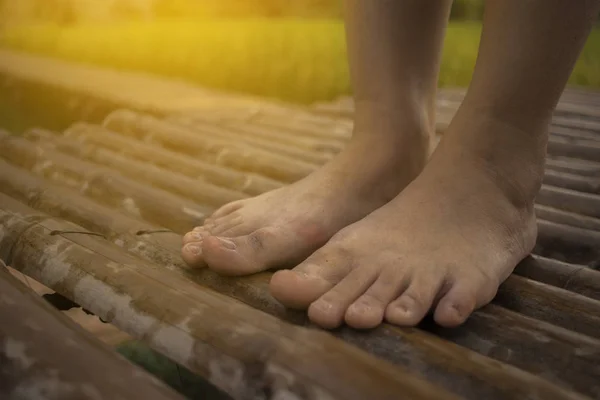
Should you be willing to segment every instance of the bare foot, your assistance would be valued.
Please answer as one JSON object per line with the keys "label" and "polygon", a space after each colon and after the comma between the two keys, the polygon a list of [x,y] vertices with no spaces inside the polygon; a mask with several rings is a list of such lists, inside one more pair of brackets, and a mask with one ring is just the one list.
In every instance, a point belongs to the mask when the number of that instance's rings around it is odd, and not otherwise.
{"label": "bare foot", "polygon": [[[271,292],[281,303],[293,308],[307,308],[311,320],[322,327],[335,328],[344,322],[356,328],[369,328],[377,326],[384,320],[397,325],[416,325],[432,309],[437,323],[444,326],[455,326],[463,323],[474,310],[492,300],[500,283],[506,279],[514,268],[534,247],[536,234],[533,200],[539,186],[540,168],[521,163],[518,154],[510,155],[511,144],[497,142],[507,130],[500,124],[485,125],[485,135],[493,140],[479,140],[473,132],[457,137],[445,137],[421,175],[389,203],[334,235],[330,241],[293,270],[276,271],[271,282]],[[500,145],[510,161],[504,162],[503,153],[489,150],[488,144]],[[481,132],[482,126],[470,128]]]}
{"label": "bare foot", "polygon": [[[296,265],[329,240],[337,231],[363,217],[392,199],[422,170],[428,155],[429,135],[419,132],[400,135],[394,132],[395,139],[378,141],[373,134],[367,142],[355,137],[334,160],[304,179],[293,184],[253,198],[230,203],[215,212],[204,224],[185,235],[182,256],[192,268],[206,265],[220,273],[234,275],[250,274],[270,268]],[[404,143],[398,143],[400,137]]]}

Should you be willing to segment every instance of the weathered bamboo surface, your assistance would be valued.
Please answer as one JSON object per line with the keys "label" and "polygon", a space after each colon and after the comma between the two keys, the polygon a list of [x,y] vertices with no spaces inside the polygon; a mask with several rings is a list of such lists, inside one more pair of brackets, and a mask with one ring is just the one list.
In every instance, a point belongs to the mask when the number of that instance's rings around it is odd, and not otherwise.
{"label": "weathered bamboo surface", "polygon": [[127,178],[117,171],[70,156],[38,145],[34,146],[22,138],[13,136],[0,132],[0,145],[3,150],[3,157],[9,161],[26,168],[30,168],[37,173],[52,180],[77,189],[93,197],[101,202],[123,210],[129,214],[138,216],[178,232],[185,232],[189,227],[190,218],[200,223],[210,211],[209,207],[199,205],[193,201],[157,188],[143,185],[136,181]]}
{"label": "weathered bamboo surface", "polygon": [[56,310],[10,274],[0,261],[0,398],[7,400],[28,399],[68,400],[119,399],[145,398],[150,399],[184,399],[155,378],[123,359],[76,324]]}
{"label": "weathered bamboo surface", "polygon": [[[534,255],[523,260],[490,305],[479,310],[459,329],[442,329],[428,319],[417,328],[398,328],[386,324],[366,333],[345,327],[328,333],[313,329],[304,313],[286,309],[268,294],[269,272],[241,278],[224,278],[206,269],[189,270],[180,259],[181,235],[222,204],[278,188],[308,175],[342,149],[352,135],[352,102],[346,99],[309,108],[202,90],[164,80],[42,59],[52,73],[32,68],[30,55],[0,53],[0,76],[15,78],[14,94],[22,81],[41,86],[57,96],[51,111],[70,123],[59,126],[34,126],[16,135],[0,133],[0,257],[21,270],[215,383],[236,399],[301,398],[407,398],[532,399],[600,398],[600,270],[600,161],[597,150],[600,94],[566,90],[551,126],[551,142],[544,184],[536,205],[539,235]],[[441,91],[438,104],[439,128],[443,130],[463,98],[460,90]],[[81,107],[65,111],[71,95],[98,112],[84,113]],[[186,97],[168,104],[173,92]],[[89,79],[97,83],[82,88]],[[37,110],[29,109],[33,122]],[[92,107],[100,99],[105,106]]]}
{"label": "weathered bamboo surface", "polygon": [[3,239],[0,243],[0,253],[12,266],[37,280],[50,284],[52,288],[124,330],[143,338],[187,367],[207,375],[235,398],[263,398],[266,390],[273,398],[287,394],[309,399],[363,399],[371,395],[384,399],[396,399],[399,392],[416,399],[443,398],[451,399],[455,397],[414,376],[408,371],[379,360],[320,331],[293,326],[211,290],[199,290],[190,281],[168,273],[164,268],[141,260],[93,235],[83,233],[83,228],[65,221],[48,217],[4,195],[0,195],[0,219],[3,225]]}
{"label": "weathered bamboo surface", "polygon": [[202,135],[196,130],[150,116],[130,111],[121,111],[107,116],[103,124],[108,129],[146,141],[152,141],[170,149],[201,158],[207,161],[237,169],[262,174],[268,177],[286,182],[291,182],[299,179],[314,171],[316,167],[300,160],[296,160],[278,153],[272,153],[260,148],[212,135]]}
{"label": "weathered bamboo surface", "polygon": [[582,265],[575,265],[548,258],[536,256],[536,257],[520,263],[516,269],[515,273],[528,278],[572,291],[600,301],[600,272],[593,270]]}
{"label": "weathered bamboo surface", "polygon": [[[286,310],[271,298],[267,290],[268,274],[263,274],[239,279],[223,278],[207,270],[189,271],[179,259],[179,237],[169,232],[150,233],[157,229],[139,221],[127,218],[115,211],[102,207],[74,192],[49,184],[26,171],[4,164],[0,164],[0,182],[8,194],[24,202],[31,198],[30,205],[39,210],[69,219],[117,244],[126,250],[148,261],[163,265],[169,270],[202,285],[236,298],[260,310],[296,324],[305,324],[306,320],[303,314]],[[504,366],[499,373],[496,366],[485,358],[460,348],[453,349],[449,343],[436,342],[434,337],[418,330],[407,331],[390,327],[371,333],[369,341],[359,332],[343,331],[343,338],[367,350],[375,347],[383,350],[395,347],[409,339],[420,344],[417,349],[414,344],[402,352],[382,353],[382,357],[394,363],[417,369],[431,380],[456,386],[458,382],[468,382],[469,390],[491,398],[500,398],[517,393],[516,388],[527,391],[523,395],[531,393],[530,377],[517,370],[501,379],[495,377],[509,370]],[[492,353],[490,348],[480,347],[488,340],[493,339],[500,346],[518,354],[511,357],[511,362],[531,371],[544,371],[561,370],[567,361],[570,365],[581,365],[582,369],[572,368],[566,376],[573,376],[586,387],[595,387],[596,376],[588,374],[585,357],[581,359],[574,350],[588,347],[585,340],[570,348],[569,331],[557,329],[551,326],[531,327],[527,319],[517,314],[503,322],[508,317],[491,315],[486,309],[477,312],[477,316],[484,319],[480,326],[475,326],[465,347],[477,351],[485,350],[484,354]],[[518,336],[518,331],[530,332],[531,337],[544,337],[550,334],[554,336],[553,345],[560,357],[552,359],[537,360],[519,349],[523,345],[506,339],[513,335]],[[462,359],[460,370],[448,363],[447,351]],[[508,330],[515,333],[498,332],[485,336],[484,332],[492,332],[497,323],[506,325]],[[506,353],[492,356],[504,362]],[[512,387],[507,394],[500,395],[498,391],[503,392],[505,387]],[[423,358],[418,368],[413,364]],[[68,203],[61,201],[66,197],[72,200]],[[533,344],[545,346],[544,342],[538,344],[533,339]],[[543,390],[534,385],[536,391]],[[530,381],[526,386],[523,381]]]}

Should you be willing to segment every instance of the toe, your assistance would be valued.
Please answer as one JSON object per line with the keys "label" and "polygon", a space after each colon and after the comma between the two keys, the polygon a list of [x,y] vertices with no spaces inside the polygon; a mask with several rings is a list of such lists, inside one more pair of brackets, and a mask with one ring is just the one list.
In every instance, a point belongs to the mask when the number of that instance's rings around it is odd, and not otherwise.
{"label": "toe", "polygon": [[385,312],[385,318],[390,323],[402,326],[412,326],[419,323],[431,308],[436,297],[443,283],[443,277],[438,275],[431,274],[421,270],[414,273],[411,283],[408,287],[398,298],[388,305]]}
{"label": "toe", "polygon": [[275,273],[271,279],[270,288],[271,293],[276,299],[289,308],[300,309],[307,309],[313,303],[344,278],[350,271],[350,260],[329,244],[314,253],[307,259],[291,270],[282,270]]}
{"label": "toe", "polygon": [[434,318],[437,324],[446,327],[455,327],[460,325],[466,321],[466,320],[475,309],[475,301],[474,296],[463,294],[452,299],[447,297],[444,297],[437,306],[434,314]]}
{"label": "toe", "polygon": [[450,289],[440,300],[434,312],[434,320],[440,325],[446,327],[455,327],[464,323],[474,310],[490,302],[496,294],[498,285],[491,282],[487,282],[485,278],[477,279],[474,274],[457,279]]}
{"label": "toe", "polygon": [[203,238],[208,234],[204,231],[202,230],[196,230],[197,228],[193,229],[195,230],[189,232],[184,235],[183,240],[183,244],[186,245],[192,243],[202,242]]}
{"label": "toe", "polygon": [[368,329],[373,328],[381,324],[383,320],[386,307],[396,298],[404,291],[408,282],[407,276],[402,271],[397,268],[385,268],[372,286],[368,288],[366,292],[350,305],[345,315],[345,320],[348,325],[358,329]]}
{"label": "toe", "polygon": [[182,251],[182,258],[187,265],[193,268],[201,268],[206,266],[202,256],[202,241],[195,242],[189,243],[183,246]]}
{"label": "toe", "polygon": [[241,223],[234,226],[232,226],[222,231],[217,235],[221,237],[226,237],[228,238],[241,236],[248,235],[251,231],[251,229],[247,224]]}
{"label": "toe", "polygon": [[[211,234],[216,236],[223,235],[223,233],[236,227],[243,224],[244,220],[242,216],[238,214],[232,213],[225,217],[220,218],[214,221],[214,227],[211,231]],[[249,233],[248,231],[244,233]],[[235,236],[240,236],[239,234]]]}
{"label": "toe", "polygon": [[238,200],[227,204],[221,207],[214,212],[209,218],[212,221],[225,216],[234,212],[240,209],[243,205],[245,201],[246,200]]}
{"label": "toe", "polygon": [[206,237],[203,241],[202,246],[202,253],[205,261],[209,267],[219,273],[230,275],[243,275],[255,273],[272,267],[274,260],[277,260],[277,251],[282,248],[281,237],[275,229],[267,228],[262,228],[247,235],[228,238],[213,236]]}
{"label": "toe", "polygon": [[[270,292],[276,299],[288,308],[306,310],[311,304],[335,285],[335,282],[331,282],[323,278],[313,276],[293,270],[280,270],[273,274],[270,284]],[[316,271],[320,266],[314,265]]]}
{"label": "toe", "polygon": [[359,298],[373,283],[376,280],[378,272],[375,268],[367,267],[360,267],[353,270],[335,286],[309,306],[308,314],[311,321],[324,328],[330,329],[338,327],[342,322],[349,306]]}

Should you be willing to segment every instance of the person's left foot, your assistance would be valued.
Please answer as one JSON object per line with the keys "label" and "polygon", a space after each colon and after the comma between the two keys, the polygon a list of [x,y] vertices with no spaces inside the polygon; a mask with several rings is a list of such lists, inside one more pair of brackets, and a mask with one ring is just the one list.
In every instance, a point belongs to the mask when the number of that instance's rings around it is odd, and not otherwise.
{"label": "person's left foot", "polygon": [[[272,276],[271,293],[283,304],[292,308],[308,309],[310,320],[324,328],[334,328],[345,322],[354,328],[373,328],[384,320],[397,325],[416,325],[432,309],[437,323],[443,326],[455,326],[463,323],[474,310],[490,302],[496,294],[498,287],[510,274],[516,265],[533,249],[536,238],[536,226],[533,205],[538,176],[536,169],[522,165],[522,174],[516,177],[501,172],[507,172],[497,156],[492,169],[482,161],[486,154],[478,154],[481,145],[464,138],[455,143],[442,143],[421,175],[392,201],[359,221],[341,230],[324,246],[294,269],[278,271]],[[500,130],[483,134],[501,135],[506,131]],[[517,156],[506,157],[510,164]]]}
{"label": "person's left foot", "polygon": [[427,131],[412,128],[412,124],[405,124],[405,131],[368,132],[375,138],[379,137],[385,140],[374,141],[359,132],[333,160],[302,180],[259,196],[230,203],[217,210],[203,225],[186,234],[183,239],[182,258],[191,267],[207,266],[218,273],[230,275],[245,275],[269,269],[296,265],[328,241],[335,233],[386,203],[404,188],[422,169],[427,159],[430,137]]}

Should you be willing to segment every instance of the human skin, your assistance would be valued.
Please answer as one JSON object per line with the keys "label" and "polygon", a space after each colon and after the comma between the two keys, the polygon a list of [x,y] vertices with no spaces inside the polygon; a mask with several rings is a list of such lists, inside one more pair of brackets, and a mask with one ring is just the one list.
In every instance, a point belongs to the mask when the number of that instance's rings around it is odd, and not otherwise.
{"label": "human skin", "polygon": [[464,100],[430,160],[426,163],[434,119],[434,102],[441,46],[450,6],[448,1],[347,0],[347,30],[351,75],[355,96],[355,134],[345,150],[319,171],[287,187],[221,207],[208,221],[185,236],[182,257],[192,266],[206,265],[221,274],[240,275],[291,264],[294,268],[275,272],[271,282],[271,294],[286,306],[308,310],[309,319],[325,328],[335,328],[344,322],[356,328],[373,328],[385,320],[396,325],[415,325],[430,311],[439,325],[460,326],[475,309],[488,303],[519,261],[532,251],[537,236],[533,203],[541,185],[550,118],[600,9],[599,0],[488,0],[486,4],[480,48],[473,78]]}

